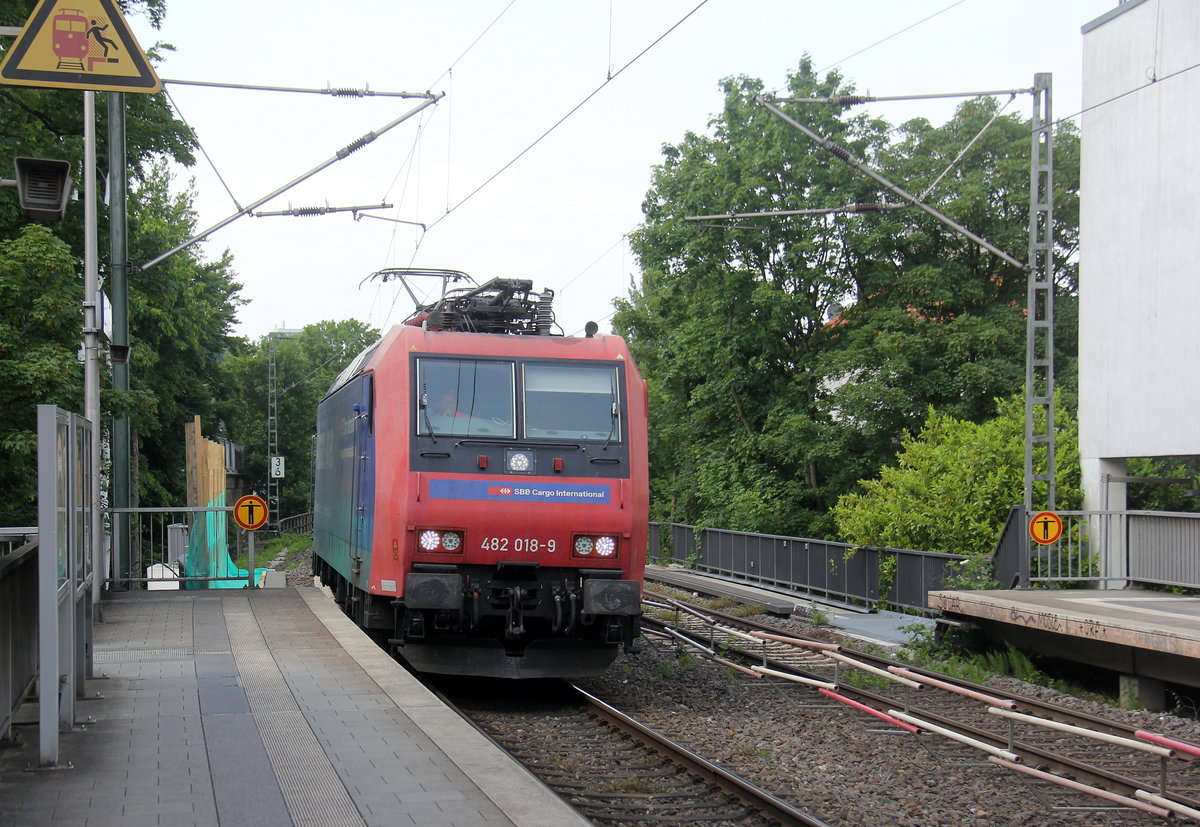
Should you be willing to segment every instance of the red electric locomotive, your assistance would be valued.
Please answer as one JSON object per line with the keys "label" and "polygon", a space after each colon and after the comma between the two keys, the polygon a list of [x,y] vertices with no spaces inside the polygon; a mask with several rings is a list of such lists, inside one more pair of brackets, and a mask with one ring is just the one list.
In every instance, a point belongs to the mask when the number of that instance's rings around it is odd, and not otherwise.
{"label": "red electric locomotive", "polygon": [[452,290],[363,352],[341,373],[318,409],[314,522],[314,568],[346,612],[365,629],[387,639],[402,658],[422,672],[508,677],[573,677],[600,674],[638,634],[648,519],[647,391],[622,338],[615,336],[568,337],[552,335],[551,291],[535,294],[527,280],[495,280],[477,288]]}

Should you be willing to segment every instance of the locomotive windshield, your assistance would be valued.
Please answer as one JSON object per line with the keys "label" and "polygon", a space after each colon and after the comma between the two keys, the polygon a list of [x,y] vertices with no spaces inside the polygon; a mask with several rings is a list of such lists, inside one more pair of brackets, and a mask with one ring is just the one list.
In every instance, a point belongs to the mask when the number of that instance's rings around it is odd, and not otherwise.
{"label": "locomotive windshield", "polygon": [[610,364],[562,363],[557,364],[517,363],[508,361],[441,358],[418,358],[416,422],[417,435],[567,440],[612,443],[622,442],[618,367]]}
{"label": "locomotive windshield", "polygon": [[419,434],[467,436],[515,437],[514,395],[514,374],[512,362],[438,359],[423,359],[419,361],[417,426]]}
{"label": "locomotive windshield", "polygon": [[524,386],[525,436],[530,439],[544,438],[619,442],[621,437],[619,417],[618,376],[613,366],[545,365],[526,364],[524,368]]}

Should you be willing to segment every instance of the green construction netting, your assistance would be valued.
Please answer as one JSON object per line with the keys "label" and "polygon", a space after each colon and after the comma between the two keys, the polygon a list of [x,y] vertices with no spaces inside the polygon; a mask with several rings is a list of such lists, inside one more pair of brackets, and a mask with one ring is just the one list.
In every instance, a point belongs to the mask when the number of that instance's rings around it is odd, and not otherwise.
{"label": "green construction netting", "polygon": [[[228,549],[227,512],[214,509],[225,508],[225,496],[223,492],[218,498],[208,504],[210,510],[197,514],[188,534],[187,573],[188,577],[240,577],[240,580],[187,581],[186,586],[194,589],[213,588],[244,588],[247,584],[248,570],[238,568],[230,556]],[[264,569],[255,567],[255,582],[257,583]]]}

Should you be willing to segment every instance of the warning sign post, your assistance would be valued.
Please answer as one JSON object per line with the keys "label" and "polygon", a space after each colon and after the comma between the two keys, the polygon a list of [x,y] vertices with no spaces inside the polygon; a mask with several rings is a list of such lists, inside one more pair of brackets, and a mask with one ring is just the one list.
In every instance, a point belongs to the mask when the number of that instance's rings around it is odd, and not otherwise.
{"label": "warning sign post", "polygon": [[251,494],[243,496],[236,501],[233,510],[233,517],[236,524],[247,532],[248,562],[248,581],[247,588],[256,588],[255,575],[254,554],[255,532],[266,524],[270,512],[265,501],[261,496]]}

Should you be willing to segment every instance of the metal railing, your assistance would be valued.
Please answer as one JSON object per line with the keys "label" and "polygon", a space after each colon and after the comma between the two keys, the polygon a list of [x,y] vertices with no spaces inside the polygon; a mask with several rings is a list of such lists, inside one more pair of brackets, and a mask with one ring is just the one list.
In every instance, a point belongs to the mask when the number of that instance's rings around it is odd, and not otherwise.
{"label": "metal railing", "polygon": [[650,527],[650,559],[671,559],[690,568],[863,608],[886,606],[901,611],[928,612],[927,592],[945,587],[957,564],[969,558],[962,555],[866,546],[803,538],[699,528],[690,525],[652,523]]}
{"label": "metal railing", "polygon": [[36,681],[38,665],[38,542],[36,538],[0,556],[0,742],[10,738],[13,715]]}
{"label": "metal railing", "polygon": [[280,533],[313,534],[313,513],[309,512],[304,514],[296,515],[291,517],[283,518],[279,521],[279,529]]}
{"label": "metal railing", "polygon": [[0,558],[12,553],[37,537],[39,529],[35,526],[22,526],[20,527],[0,527]]}
{"label": "metal railing", "polygon": [[144,584],[147,589],[184,588],[188,583],[203,584],[240,581],[250,584],[252,576],[249,571],[239,573],[232,563],[248,550],[247,533],[238,528],[233,520],[231,507],[205,507],[145,508],[116,508],[107,510],[128,531],[129,562],[127,570],[113,573],[113,580],[118,587],[126,588],[135,584]]}
{"label": "metal railing", "polygon": [[1132,583],[1167,585],[1185,588],[1200,588],[1200,514],[1134,511],[1059,511],[1058,515],[1063,521],[1063,533],[1055,543],[1033,547],[1027,557],[1026,582],[1066,585],[1098,584],[1109,587],[1119,587]]}

